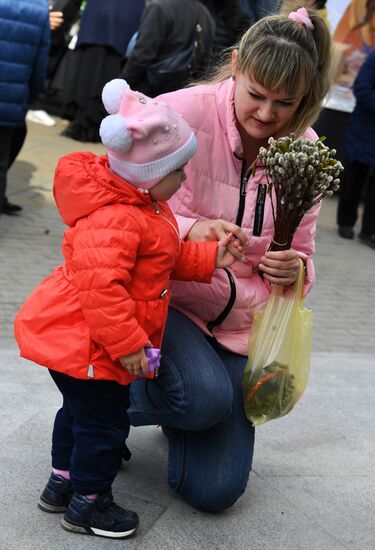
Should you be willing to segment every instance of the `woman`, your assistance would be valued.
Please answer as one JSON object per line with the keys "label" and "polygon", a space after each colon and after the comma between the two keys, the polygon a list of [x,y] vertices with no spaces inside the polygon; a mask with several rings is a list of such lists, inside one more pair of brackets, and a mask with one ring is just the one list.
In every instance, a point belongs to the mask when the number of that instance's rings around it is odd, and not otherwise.
{"label": "woman", "polygon": [[176,108],[197,132],[198,151],[186,167],[187,180],[171,203],[179,224],[181,236],[188,240],[216,240],[231,230],[242,241],[249,264],[235,263],[230,270],[216,270],[212,284],[205,287],[196,283],[177,283],[173,288],[173,298],[164,342],[159,378],[150,381],[140,380],[132,384],[129,414],[132,426],[160,424],[169,428],[169,460],[168,479],[170,487],[196,508],[208,511],[220,511],[232,505],[245,490],[252,464],[254,432],[243,411],[241,380],[246,360],[252,308],[266,301],[273,283],[288,286],[296,281],[300,258],[304,259],[306,271],[305,292],[311,287],[315,275],[310,256],[313,252],[318,206],[304,217],[293,241],[293,249],[279,252],[267,252],[273,233],[270,199],[267,195],[264,205],[264,222],[260,236],[254,236],[253,229],[261,220],[254,217],[259,183],[264,182],[264,175],[260,167],[252,177],[251,169],[260,147],[266,145],[270,136],[278,137],[293,132],[315,140],[316,134],[308,127],[318,116],[321,103],[328,90],[330,81],[331,40],[326,24],[315,11],[302,11],[268,17],[259,21],[246,32],[231,57],[211,82],[165,95],[161,98]]}

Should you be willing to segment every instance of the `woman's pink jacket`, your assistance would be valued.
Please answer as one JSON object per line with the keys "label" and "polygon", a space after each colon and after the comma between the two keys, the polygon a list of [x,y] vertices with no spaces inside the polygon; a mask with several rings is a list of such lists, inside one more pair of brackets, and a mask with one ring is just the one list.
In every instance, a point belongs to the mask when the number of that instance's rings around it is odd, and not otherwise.
{"label": "woman's pink jacket", "polygon": [[[254,177],[243,174],[242,145],[235,121],[234,106],[234,81],[229,79],[214,85],[202,85],[178,91],[159,97],[179,111],[196,132],[198,141],[198,151],[186,167],[187,179],[178,192],[170,201],[170,205],[176,216],[180,228],[181,238],[185,238],[195,221],[220,218],[240,225],[249,239],[245,251],[249,264],[237,262],[227,269],[216,269],[211,285],[193,282],[173,282],[171,305],[189,317],[207,334],[213,335],[224,347],[239,354],[247,355],[249,333],[254,308],[268,300],[271,286],[258,275],[257,268],[273,237],[273,222],[270,197],[266,196],[265,202],[263,228],[260,236],[254,236],[253,231],[258,185],[266,182],[264,172],[258,168]],[[314,279],[314,269],[311,256],[314,252],[314,241],[319,205],[305,215],[295,235],[292,246],[304,261],[306,266],[305,293],[310,289]],[[314,140],[318,137],[312,129],[308,129],[303,136]]]}

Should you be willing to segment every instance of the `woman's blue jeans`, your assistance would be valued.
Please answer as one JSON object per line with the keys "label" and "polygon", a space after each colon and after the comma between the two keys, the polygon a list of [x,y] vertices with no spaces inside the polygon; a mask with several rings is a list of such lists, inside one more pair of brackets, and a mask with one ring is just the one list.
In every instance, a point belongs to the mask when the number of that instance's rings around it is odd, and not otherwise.
{"label": "woman's blue jeans", "polygon": [[254,443],[254,430],[244,415],[241,379],[247,358],[222,349],[213,339],[207,338],[191,320],[170,307],[163,345],[159,377],[153,380],[140,379],[131,385],[130,396],[131,405],[127,412],[132,426],[161,425],[170,429],[168,478],[169,486],[195,508],[216,513],[230,507],[245,492],[252,463]]}

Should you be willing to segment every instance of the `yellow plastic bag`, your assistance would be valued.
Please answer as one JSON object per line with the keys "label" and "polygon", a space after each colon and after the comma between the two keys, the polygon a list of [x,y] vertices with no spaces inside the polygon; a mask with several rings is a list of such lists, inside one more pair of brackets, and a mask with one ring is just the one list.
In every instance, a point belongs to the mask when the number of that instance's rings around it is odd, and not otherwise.
{"label": "yellow plastic bag", "polygon": [[294,286],[284,296],[284,286],[274,286],[269,299],[266,304],[255,311],[249,342],[249,355],[242,382],[245,412],[248,419],[255,427],[268,421],[286,415],[300,399],[306,387],[310,371],[312,328],[313,312],[303,307],[304,266],[301,259],[298,278]]}

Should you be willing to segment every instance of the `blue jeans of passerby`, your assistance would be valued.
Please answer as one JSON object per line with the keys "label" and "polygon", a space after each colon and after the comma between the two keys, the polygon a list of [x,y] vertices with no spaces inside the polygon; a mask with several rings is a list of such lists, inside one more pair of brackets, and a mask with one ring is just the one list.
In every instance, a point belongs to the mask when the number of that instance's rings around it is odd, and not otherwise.
{"label": "blue jeans of passerby", "polygon": [[52,467],[61,470],[69,470],[74,492],[81,494],[91,494],[104,491],[110,488],[115,478],[121,463],[123,446],[129,431],[129,422],[126,410],[129,404],[129,386],[123,386],[113,381],[97,380],[80,380],[55,371],[50,370],[50,374],[63,396],[63,405],[56,415],[52,438]]}
{"label": "blue jeans of passerby", "polygon": [[158,378],[151,380],[141,379],[133,383],[130,390],[130,407],[128,411],[131,426],[159,425],[170,427],[168,478],[169,486],[197,509],[217,512],[230,507],[245,492],[252,463],[254,443],[254,429],[247,420],[244,413],[241,380],[247,358],[222,349],[214,340],[206,337],[191,320],[171,307],[163,343],[161,366]]}

